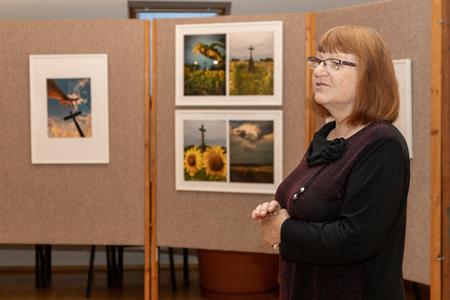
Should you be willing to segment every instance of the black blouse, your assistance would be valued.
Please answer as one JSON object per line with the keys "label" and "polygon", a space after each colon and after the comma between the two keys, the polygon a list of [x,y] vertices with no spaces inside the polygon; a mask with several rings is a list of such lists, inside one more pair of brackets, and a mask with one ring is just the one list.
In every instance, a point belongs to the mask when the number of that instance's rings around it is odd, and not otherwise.
{"label": "black blouse", "polygon": [[299,299],[318,300],[341,299],[386,299],[399,300],[404,299],[402,268],[406,217],[406,205],[409,183],[409,159],[407,147],[403,137],[390,122],[380,120],[372,123],[349,138],[327,141],[326,136],[335,126],[334,122],[327,123],[315,136],[304,158],[293,172],[280,184],[275,197],[289,213],[290,217],[283,223],[281,231],[280,262],[280,291],[281,299]]}

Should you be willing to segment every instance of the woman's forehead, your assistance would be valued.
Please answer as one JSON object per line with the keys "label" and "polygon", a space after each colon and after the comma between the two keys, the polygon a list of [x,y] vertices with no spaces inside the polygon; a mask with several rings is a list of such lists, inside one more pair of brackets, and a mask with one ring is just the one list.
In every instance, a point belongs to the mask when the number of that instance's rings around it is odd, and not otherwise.
{"label": "woman's forehead", "polygon": [[336,58],[344,60],[351,60],[353,61],[357,59],[356,55],[350,53],[334,52],[318,52],[317,56],[322,59],[331,58]]}

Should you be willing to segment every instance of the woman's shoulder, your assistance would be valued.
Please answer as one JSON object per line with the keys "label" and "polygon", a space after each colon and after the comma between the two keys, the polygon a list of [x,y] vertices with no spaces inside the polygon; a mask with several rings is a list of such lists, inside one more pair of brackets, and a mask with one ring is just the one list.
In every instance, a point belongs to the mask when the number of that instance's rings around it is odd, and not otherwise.
{"label": "woman's shoulder", "polygon": [[409,157],[407,144],[401,132],[390,121],[382,120],[377,120],[368,125],[368,126],[357,139],[353,140],[355,145],[361,147],[362,153],[372,152],[376,149],[381,149],[393,151],[404,157]]}
{"label": "woman's shoulder", "polygon": [[390,141],[395,142],[406,145],[406,142],[402,134],[396,126],[389,121],[385,120],[378,120],[373,122],[373,127],[372,125],[368,133],[373,141]]}
{"label": "woman's shoulder", "polygon": [[[391,138],[395,139],[402,140],[403,137],[399,130],[389,121],[383,119],[379,119],[372,122],[367,125],[360,130],[355,134],[346,140],[350,140],[358,138],[367,139],[387,139]],[[319,135],[323,137],[326,137],[330,131],[331,131],[335,128],[336,124],[334,120],[333,120],[324,124],[315,134],[316,136]]]}

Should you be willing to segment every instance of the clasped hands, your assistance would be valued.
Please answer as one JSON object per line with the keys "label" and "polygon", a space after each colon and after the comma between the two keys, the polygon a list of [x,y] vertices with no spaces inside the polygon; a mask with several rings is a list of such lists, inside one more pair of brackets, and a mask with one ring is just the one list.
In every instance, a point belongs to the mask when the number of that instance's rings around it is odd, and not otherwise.
{"label": "clasped hands", "polygon": [[281,241],[281,227],[284,221],[290,217],[286,209],[281,209],[280,203],[275,200],[271,200],[273,201],[263,203],[259,205],[253,210],[251,215],[254,220],[260,221],[263,239],[267,244],[271,246],[276,250]]}

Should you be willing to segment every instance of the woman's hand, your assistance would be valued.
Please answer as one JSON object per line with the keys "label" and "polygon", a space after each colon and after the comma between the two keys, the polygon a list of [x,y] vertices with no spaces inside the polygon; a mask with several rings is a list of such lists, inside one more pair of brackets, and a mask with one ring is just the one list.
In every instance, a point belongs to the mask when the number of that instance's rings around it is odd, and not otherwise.
{"label": "woman's hand", "polygon": [[280,210],[281,209],[280,204],[275,200],[273,200],[269,202],[265,202],[257,206],[253,211],[251,215],[254,220],[261,220],[265,218],[266,216],[271,215],[277,214]]}
{"label": "woman's hand", "polygon": [[[281,243],[281,227],[284,221],[290,217],[286,209],[280,209],[279,212],[263,219],[261,225],[262,235],[265,242],[271,246],[277,245]],[[276,247],[273,248],[276,249]]]}
{"label": "woman's hand", "polygon": [[280,203],[275,200],[269,202],[265,202],[257,206],[253,211],[251,215],[253,219],[261,221],[261,227],[263,239],[265,242],[276,249],[277,245],[280,244],[281,238],[281,227],[284,221],[290,217],[286,209],[281,209]]}

